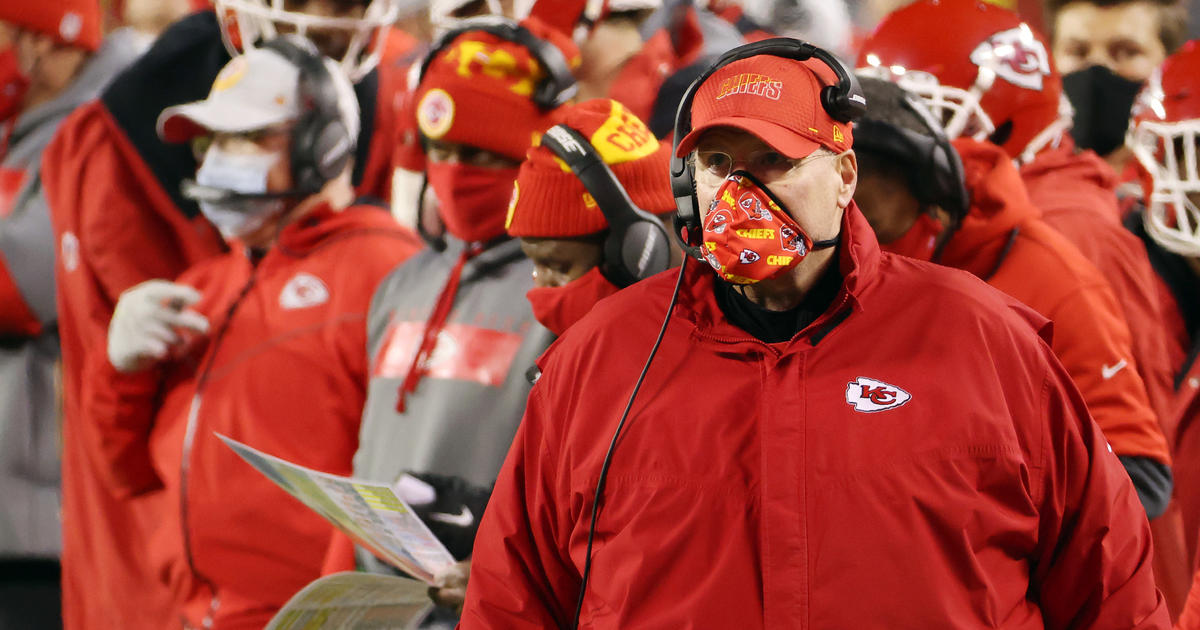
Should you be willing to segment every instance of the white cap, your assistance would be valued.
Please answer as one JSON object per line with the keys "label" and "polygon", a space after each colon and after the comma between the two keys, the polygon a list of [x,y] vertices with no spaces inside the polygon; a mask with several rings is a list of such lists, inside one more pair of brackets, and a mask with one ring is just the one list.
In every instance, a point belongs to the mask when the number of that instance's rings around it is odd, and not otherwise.
{"label": "white cap", "polygon": [[268,49],[253,48],[231,60],[218,74],[207,99],[166,108],[158,118],[158,135],[167,142],[185,142],[196,136],[214,132],[240,133],[254,131],[299,118],[302,113],[298,99],[300,69],[279,54]]}

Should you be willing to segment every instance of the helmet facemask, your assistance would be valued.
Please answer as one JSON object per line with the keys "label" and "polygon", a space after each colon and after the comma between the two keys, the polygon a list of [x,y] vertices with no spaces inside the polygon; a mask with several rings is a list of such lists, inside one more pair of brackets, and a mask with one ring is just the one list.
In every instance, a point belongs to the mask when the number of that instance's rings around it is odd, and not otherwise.
{"label": "helmet facemask", "polygon": [[928,72],[882,65],[869,54],[867,60],[872,65],[856,70],[860,74],[896,83],[909,92],[921,98],[934,117],[941,125],[948,138],[967,137],[982,141],[995,132],[996,127],[981,105],[981,99],[995,75],[981,68],[979,77],[973,86],[968,90],[941,84],[936,76]]}
{"label": "helmet facemask", "polygon": [[[449,31],[462,25],[469,17],[459,17],[454,14],[464,7],[471,4],[471,0],[433,0],[429,4],[430,20],[435,36],[440,36]],[[499,0],[484,0],[484,6],[489,15],[503,16],[504,12]]]}
{"label": "helmet facemask", "polygon": [[1141,166],[1149,176],[1151,182],[1144,222],[1148,234],[1163,248],[1182,256],[1200,257],[1200,210],[1193,199],[1200,199],[1200,171],[1197,159],[1197,141],[1200,137],[1200,120],[1187,120],[1179,122],[1161,122],[1141,120],[1128,131],[1126,142]]}
{"label": "helmet facemask", "polygon": [[313,15],[285,9],[285,0],[214,0],[224,42],[232,55],[238,55],[247,45],[252,46],[286,33],[294,33],[313,40],[319,31],[343,32],[347,37],[346,49],[340,57],[334,60],[352,81],[358,82],[376,66],[382,54],[386,38],[386,31],[401,15],[401,2],[414,8],[423,3],[407,0],[371,0],[362,17],[330,17]]}

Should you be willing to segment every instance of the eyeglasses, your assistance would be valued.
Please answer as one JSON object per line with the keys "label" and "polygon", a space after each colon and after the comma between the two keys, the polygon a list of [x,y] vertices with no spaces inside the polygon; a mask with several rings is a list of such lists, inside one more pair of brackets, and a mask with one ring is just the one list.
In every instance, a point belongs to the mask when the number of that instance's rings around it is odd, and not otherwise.
{"label": "eyeglasses", "polygon": [[749,154],[744,160],[738,160],[727,153],[719,151],[697,150],[693,155],[696,179],[708,185],[716,185],[723,181],[735,170],[735,165],[742,164],[742,170],[747,170],[764,182],[769,182],[785,176],[794,169],[822,157],[832,157],[837,155],[823,151],[798,159],[792,159],[774,150],[764,150]]}

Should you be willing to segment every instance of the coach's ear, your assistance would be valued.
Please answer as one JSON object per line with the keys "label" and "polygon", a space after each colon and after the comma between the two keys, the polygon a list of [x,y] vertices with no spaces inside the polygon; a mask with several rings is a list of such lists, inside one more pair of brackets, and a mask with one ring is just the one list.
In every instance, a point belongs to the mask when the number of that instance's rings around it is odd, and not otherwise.
{"label": "coach's ear", "polygon": [[858,175],[858,168],[857,157],[853,150],[848,150],[836,156],[835,168],[841,177],[841,185],[838,192],[838,208],[845,209],[852,200],[857,187]]}

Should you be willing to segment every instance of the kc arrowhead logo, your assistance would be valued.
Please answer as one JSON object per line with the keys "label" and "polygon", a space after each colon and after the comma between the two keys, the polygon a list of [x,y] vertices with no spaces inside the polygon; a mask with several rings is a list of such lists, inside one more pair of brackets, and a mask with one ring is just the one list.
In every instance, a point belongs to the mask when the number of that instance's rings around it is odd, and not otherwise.
{"label": "kc arrowhead logo", "polygon": [[912,398],[911,394],[891,384],[865,377],[860,377],[848,384],[846,391],[846,402],[859,412],[868,413],[889,410],[900,406],[906,403]]}
{"label": "kc arrowhead logo", "polygon": [[1020,26],[996,33],[980,44],[973,50],[969,58],[977,66],[990,68],[1000,77],[1015,85],[1032,90],[1042,90],[1044,77],[1050,76],[1050,66],[1049,55],[1045,47],[1024,23]]}
{"label": "kc arrowhead logo", "polygon": [[756,262],[760,259],[760,255],[754,251],[749,249],[743,249],[739,255],[739,261],[743,264],[750,264]]}
{"label": "kc arrowhead logo", "polygon": [[280,295],[279,302],[281,307],[287,310],[305,308],[319,305],[328,301],[330,296],[329,291],[325,284],[317,277],[301,271],[293,277],[285,286]]}

